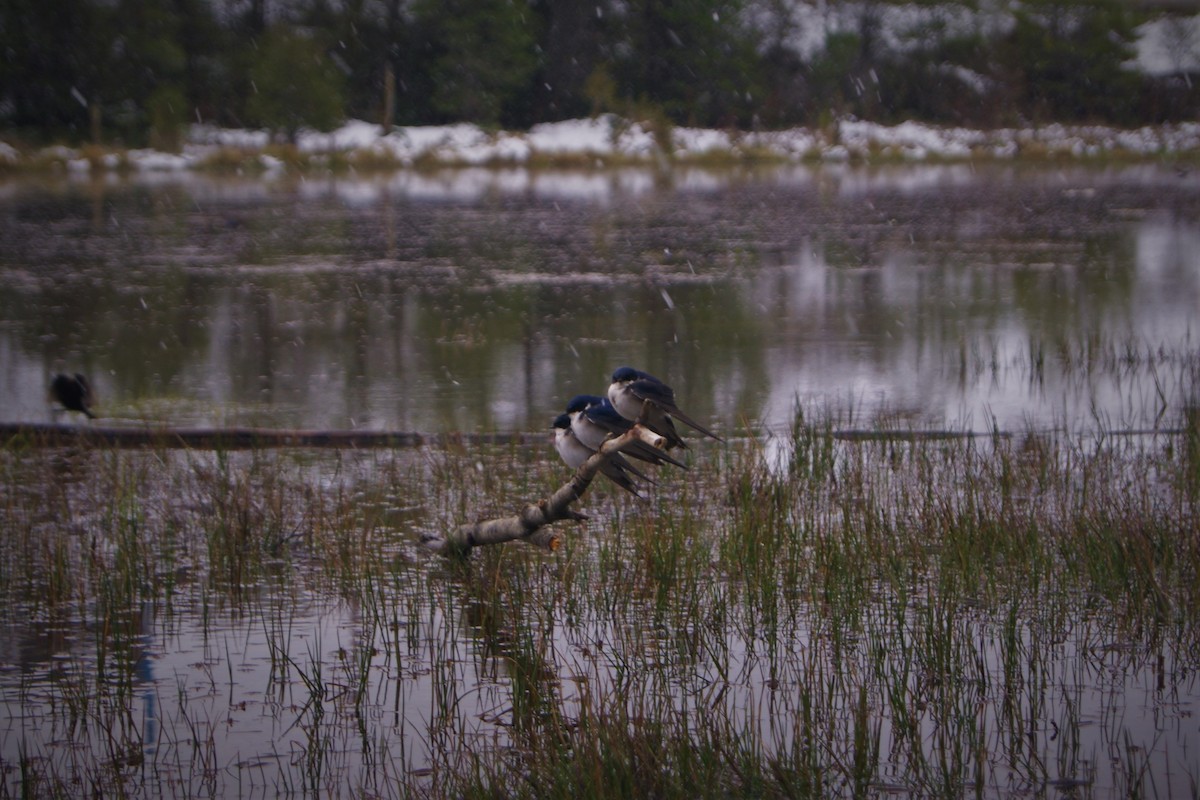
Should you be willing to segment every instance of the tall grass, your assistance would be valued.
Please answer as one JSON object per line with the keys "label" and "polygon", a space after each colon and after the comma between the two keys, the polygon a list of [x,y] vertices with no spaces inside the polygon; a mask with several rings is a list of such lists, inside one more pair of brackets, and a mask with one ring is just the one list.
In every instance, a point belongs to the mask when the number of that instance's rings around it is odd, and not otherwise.
{"label": "tall grass", "polygon": [[[1164,433],[1134,436],[1027,430],[986,437],[838,437],[850,418],[803,408],[783,434],[693,448],[690,471],[658,471],[659,484],[641,501],[598,483],[581,502],[591,521],[567,528],[566,545],[552,554],[516,545],[482,549],[466,561],[429,556],[416,543],[421,533],[500,513],[545,495],[568,476],[542,449],[521,446],[407,451],[144,452],[10,447],[0,453],[0,616],[10,652],[0,684],[10,721],[0,732],[0,797],[95,794],[124,796],[242,794],[497,797],[809,797],[907,794],[942,797],[1051,793],[1193,795],[1200,775],[1180,757],[1199,745],[1185,715],[1200,694],[1189,677],[1200,664],[1200,543],[1196,534],[1197,437],[1194,412]],[[152,669],[174,649],[194,652],[167,674]]]}

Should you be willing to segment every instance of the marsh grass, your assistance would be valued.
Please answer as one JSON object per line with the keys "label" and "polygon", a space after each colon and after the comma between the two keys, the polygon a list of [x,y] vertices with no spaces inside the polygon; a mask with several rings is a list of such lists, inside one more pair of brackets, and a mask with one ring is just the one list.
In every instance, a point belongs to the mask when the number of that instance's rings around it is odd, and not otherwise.
{"label": "marsh grass", "polygon": [[[1181,758],[1198,744],[1184,721],[1198,694],[1191,676],[1200,664],[1200,557],[1196,505],[1200,445],[1194,408],[1157,433],[1026,431],[983,437],[837,436],[861,422],[846,414],[804,408],[786,432],[692,449],[689,471],[663,471],[642,501],[596,483],[581,503],[591,520],[567,528],[566,545],[552,555],[515,545],[482,549],[466,560],[428,556],[418,537],[543,496],[567,477],[543,449],[523,446],[405,450],[196,452],[10,447],[0,453],[0,604],[8,653],[0,684],[8,720],[0,730],[0,797],[254,794],[495,797],[808,797],[906,794],[947,797],[1035,794],[1178,796],[1195,792],[1198,773]],[[1093,368],[1132,369],[1147,362],[1092,352]]]}

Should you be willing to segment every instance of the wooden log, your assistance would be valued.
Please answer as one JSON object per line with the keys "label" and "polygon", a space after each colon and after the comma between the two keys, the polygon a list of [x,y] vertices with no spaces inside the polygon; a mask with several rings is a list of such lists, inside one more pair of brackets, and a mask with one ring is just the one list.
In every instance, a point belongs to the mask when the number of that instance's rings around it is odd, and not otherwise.
{"label": "wooden log", "polygon": [[255,428],[200,428],[104,426],[91,424],[67,425],[28,423],[0,423],[0,446],[19,444],[36,447],[99,446],[132,448],[251,449],[291,447],[365,448],[523,444],[544,439],[543,435],[516,433],[465,433],[423,434],[412,432],[324,430],[286,430]]}

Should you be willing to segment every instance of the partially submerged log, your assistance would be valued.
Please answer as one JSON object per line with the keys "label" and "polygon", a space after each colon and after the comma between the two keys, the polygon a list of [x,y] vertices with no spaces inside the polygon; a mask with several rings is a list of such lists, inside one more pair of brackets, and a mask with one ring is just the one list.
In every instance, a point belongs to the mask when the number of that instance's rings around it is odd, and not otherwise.
{"label": "partially submerged log", "polygon": [[10,447],[19,445],[37,447],[86,446],[165,449],[180,448],[233,450],[297,447],[330,448],[398,448],[405,447],[506,444],[540,441],[543,437],[524,434],[490,433],[466,433],[424,434],[409,432],[326,430],[285,430],[254,428],[204,428],[107,426],[90,424],[74,425],[27,423],[0,423],[0,446]]}
{"label": "partially submerged log", "polygon": [[577,469],[569,482],[558,489],[549,497],[524,507],[519,513],[511,516],[480,521],[460,526],[443,537],[434,535],[423,537],[422,543],[439,553],[464,555],[475,547],[521,540],[552,551],[561,544],[562,536],[560,532],[545,529],[552,523],[565,520],[584,521],[587,517],[571,508],[572,503],[581,498],[605,462],[615,454],[636,441],[641,441],[661,449],[666,442],[662,437],[639,424],[623,434],[605,441],[599,450]]}

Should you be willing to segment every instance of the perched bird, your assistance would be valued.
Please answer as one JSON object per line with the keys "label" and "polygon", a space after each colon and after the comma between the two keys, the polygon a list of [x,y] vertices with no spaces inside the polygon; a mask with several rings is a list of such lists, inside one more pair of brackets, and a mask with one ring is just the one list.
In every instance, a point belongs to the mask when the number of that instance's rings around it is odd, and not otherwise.
{"label": "perched bird", "polygon": [[670,447],[687,446],[676,430],[671,419],[675,419],[718,441],[725,441],[683,413],[676,405],[673,389],[654,376],[633,368],[625,366],[614,371],[607,393],[612,405],[622,417],[632,421],[640,420],[645,410],[644,425],[665,438]]}
{"label": "perched bird", "polygon": [[[555,447],[560,456],[569,467],[576,469],[584,463],[594,454],[595,450],[583,444],[573,433],[569,416],[565,413],[557,416],[553,423],[555,434]],[[617,485],[639,497],[631,475],[635,475],[651,482],[649,478],[637,470],[619,453],[613,453],[601,467],[600,471]]]}
{"label": "perched bird", "polygon": [[50,390],[53,399],[62,405],[66,410],[82,412],[90,419],[94,419],[95,415],[91,410],[93,397],[90,385],[84,375],[77,373],[72,377],[64,374],[56,374],[52,380]]}
{"label": "perched bird", "polygon": [[[576,395],[568,404],[566,410],[571,422],[571,427],[577,439],[589,448],[598,449],[610,435],[621,435],[632,427],[633,423],[620,415],[606,397],[591,395]],[[672,457],[663,450],[640,440],[635,440],[621,450],[625,454],[655,465],[669,463],[686,469],[686,465]]]}

